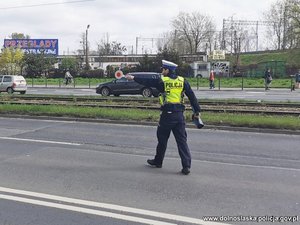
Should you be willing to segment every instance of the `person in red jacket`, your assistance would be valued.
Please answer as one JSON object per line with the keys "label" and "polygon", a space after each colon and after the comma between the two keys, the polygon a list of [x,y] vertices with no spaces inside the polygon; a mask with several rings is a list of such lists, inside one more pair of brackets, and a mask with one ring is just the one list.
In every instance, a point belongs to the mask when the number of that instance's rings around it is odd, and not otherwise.
{"label": "person in red jacket", "polygon": [[214,71],[212,70],[211,69],[209,77],[209,81],[210,89],[214,89],[215,88],[214,83],[215,76],[214,75]]}

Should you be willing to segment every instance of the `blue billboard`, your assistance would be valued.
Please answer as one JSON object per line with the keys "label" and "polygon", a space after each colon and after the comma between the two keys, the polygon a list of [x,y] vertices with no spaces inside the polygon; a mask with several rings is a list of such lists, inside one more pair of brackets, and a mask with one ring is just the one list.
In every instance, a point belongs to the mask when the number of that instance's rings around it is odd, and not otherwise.
{"label": "blue billboard", "polygon": [[38,54],[42,53],[52,55],[58,55],[58,39],[4,39],[4,48],[12,47],[15,48],[19,48],[28,53]]}

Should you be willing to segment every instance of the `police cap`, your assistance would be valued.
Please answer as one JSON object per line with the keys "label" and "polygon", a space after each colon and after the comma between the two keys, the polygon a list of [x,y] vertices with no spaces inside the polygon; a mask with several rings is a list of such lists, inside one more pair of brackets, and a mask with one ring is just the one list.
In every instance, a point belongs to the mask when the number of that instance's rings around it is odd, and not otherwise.
{"label": "police cap", "polygon": [[178,65],[172,62],[166,60],[162,60],[162,68],[163,68],[171,70],[175,70],[176,69]]}

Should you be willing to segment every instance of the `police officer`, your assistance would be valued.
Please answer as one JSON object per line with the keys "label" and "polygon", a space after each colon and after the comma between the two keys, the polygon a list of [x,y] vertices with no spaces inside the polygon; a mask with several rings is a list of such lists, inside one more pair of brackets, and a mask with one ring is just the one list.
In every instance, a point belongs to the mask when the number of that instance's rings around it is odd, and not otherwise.
{"label": "police officer", "polygon": [[175,137],[177,143],[179,154],[181,158],[182,168],[181,172],[185,175],[190,174],[191,162],[191,156],[187,141],[187,134],[185,128],[185,121],[184,112],[185,108],[183,101],[184,94],[187,96],[191,104],[195,118],[199,118],[200,114],[200,107],[194,93],[187,80],[180,76],[176,75],[175,71],[177,67],[175,63],[164,60],[162,60],[162,75],[161,79],[147,79],[140,77],[135,77],[129,74],[125,76],[128,80],[134,80],[139,83],[151,87],[156,87],[160,93],[161,112],[159,124],[157,130],[157,137],[158,141],[155,158],[146,160],[148,164],[154,167],[161,168],[165,154],[170,133],[172,131]]}

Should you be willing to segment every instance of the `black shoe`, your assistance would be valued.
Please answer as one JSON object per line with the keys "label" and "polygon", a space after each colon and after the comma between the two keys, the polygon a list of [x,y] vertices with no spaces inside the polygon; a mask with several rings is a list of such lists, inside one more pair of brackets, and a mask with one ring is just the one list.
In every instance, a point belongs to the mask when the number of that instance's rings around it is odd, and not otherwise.
{"label": "black shoe", "polygon": [[149,165],[154,166],[158,168],[162,168],[162,164],[157,164],[154,159],[148,159],[147,162]]}
{"label": "black shoe", "polygon": [[190,169],[186,167],[187,168],[183,168],[181,171],[182,174],[187,175],[190,173]]}

